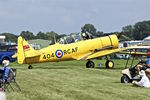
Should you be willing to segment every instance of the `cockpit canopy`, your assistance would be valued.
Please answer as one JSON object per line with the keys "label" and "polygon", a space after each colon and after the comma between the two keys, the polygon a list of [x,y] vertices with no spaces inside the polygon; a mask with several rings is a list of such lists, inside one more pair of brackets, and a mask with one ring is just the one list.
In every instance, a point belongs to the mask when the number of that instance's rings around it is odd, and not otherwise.
{"label": "cockpit canopy", "polygon": [[69,44],[79,41],[83,40],[80,34],[72,34],[74,35],[69,35],[61,38],[57,41],[61,44]]}

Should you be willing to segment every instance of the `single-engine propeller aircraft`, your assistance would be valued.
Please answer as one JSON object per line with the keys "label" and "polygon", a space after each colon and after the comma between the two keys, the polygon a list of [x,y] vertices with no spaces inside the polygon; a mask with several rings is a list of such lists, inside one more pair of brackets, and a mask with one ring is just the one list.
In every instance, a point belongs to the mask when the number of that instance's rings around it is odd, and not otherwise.
{"label": "single-engine propeller aircraft", "polygon": [[[19,64],[29,64],[28,68],[30,69],[32,68],[31,64],[35,63],[46,62],[54,62],[70,60],[87,60],[86,67],[87,68],[94,68],[94,62],[91,60],[102,56],[106,56],[110,54],[118,52],[124,50],[136,48],[139,48],[139,46],[128,47],[124,48],[118,48],[119,42],[118,38],[120,37],[122,33],[121,32],[118,36],[115,34],[109,35],[96,38],[89,38],[89,35],[88,38],[90,39],[85,39],[87,36],[88,35],[84,33],[84,34],[77,35],[77,34],[60,38],[60,41],[54,44],[42,49],[38,50],[34,50],[27,42],[27,41],[20,36],[18,38],[18,43],[17,60]],[[107,60],[105,64],[107,69],[108,68],[113,68],[114,66],[114,62],[108,59]],[[143,46],[140,47],[143,48]]]}

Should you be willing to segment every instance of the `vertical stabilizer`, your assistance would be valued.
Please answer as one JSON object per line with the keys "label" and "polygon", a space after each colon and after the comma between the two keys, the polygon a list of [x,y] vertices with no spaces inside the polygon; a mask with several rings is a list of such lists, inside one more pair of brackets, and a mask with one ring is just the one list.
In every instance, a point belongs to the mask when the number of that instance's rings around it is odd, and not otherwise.
{"label": "vertical stabilizer", "polygon": [[27,41],[20,36],[18,38],[18,45],[17,58],[18,63],[21,64],[25,63],[26,54],[27,55],[28,55],[32,52],[34,52],[34,50],[27,42]]}

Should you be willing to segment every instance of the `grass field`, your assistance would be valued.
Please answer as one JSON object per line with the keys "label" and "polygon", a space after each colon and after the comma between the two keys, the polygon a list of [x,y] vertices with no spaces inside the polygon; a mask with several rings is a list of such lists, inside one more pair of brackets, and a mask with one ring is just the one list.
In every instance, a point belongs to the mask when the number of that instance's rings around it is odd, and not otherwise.
{"label": "grass field", "polygon": [[92,69],[86,69],[85,66],[86,61],[71,61],[52,63],[47,63],[37,64],[33,65],[34,68],[30,70],[26,68],[29,65],[19,65],[16,63],[11,63],[10,66],[14,67],[12,68],[17,68],[17,81],[19,84],[22,90],[21,92],[13,92],[11,91],[10,93],[6,92],[7,98],[7,100],[150,100],[150,89],[148,89],[137,87],[132,86],[132,84],[124,84],[120,83],[121,71],[124,68],[125,64],[125,60],[114,60],[115,62],[115,67],[114,69],[110,69],[98,68],[97,64],[101,63],[103,68],[104,66],[104,60],[95,60],[96,66],[96,68]]}

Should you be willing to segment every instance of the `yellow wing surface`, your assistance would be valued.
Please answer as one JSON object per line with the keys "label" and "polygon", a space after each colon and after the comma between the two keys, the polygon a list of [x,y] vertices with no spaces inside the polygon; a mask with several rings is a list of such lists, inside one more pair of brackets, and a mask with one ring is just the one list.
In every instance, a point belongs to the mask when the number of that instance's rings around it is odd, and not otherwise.
{"label": "yellow wing surface", "polygon": [[140,55],[144,56],[142,55],[146,56],[147,54],[148,53],[140,52],[128,52],[122,51],[124,52],[118,52],[118,54],[125,54],[136,55],[139,56],[137,55],[141,56]]}
{"label": "yellow wing surface", "polygon": [[[80,59],[85,60],[97,58],[103,56],[104,56],[115,53],[126,50],[133,49],[146,49],[150,48],[150,46],[133,46],[129,47],[123,48],[112,49],[108,49],[100,51],[93,53],[90,54]],[[143,55],[141,54],[146,55],[146,53],[139,52],[141,53],[137,52],[136,54]],[[128,52],[124,53],[122,54],[129,54],[129,52],[127,53]],[[135,54],[135,52],[132,52],[132,54]]]}

